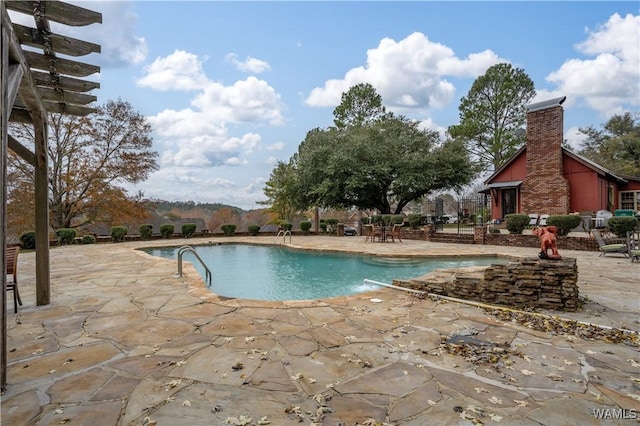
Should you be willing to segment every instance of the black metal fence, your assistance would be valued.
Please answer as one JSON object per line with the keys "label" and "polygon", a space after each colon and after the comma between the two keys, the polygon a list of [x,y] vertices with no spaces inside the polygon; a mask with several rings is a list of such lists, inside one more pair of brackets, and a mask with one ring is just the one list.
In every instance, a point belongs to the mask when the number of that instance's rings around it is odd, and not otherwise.
{"label": "black metal fence", "polygon": [[487,197],[483,196],[469,198],[462,198],[458,200],[456,204],[452,206],[449,203],[448,210],[456,210],[454,211],[445,211],[444,202],[440,197],[426,203],[426,213],[421,220],[421,224],[434,224],[436,232],[473,233],[476,226],[484,226],[485,222],[489,216],[489,206]]}

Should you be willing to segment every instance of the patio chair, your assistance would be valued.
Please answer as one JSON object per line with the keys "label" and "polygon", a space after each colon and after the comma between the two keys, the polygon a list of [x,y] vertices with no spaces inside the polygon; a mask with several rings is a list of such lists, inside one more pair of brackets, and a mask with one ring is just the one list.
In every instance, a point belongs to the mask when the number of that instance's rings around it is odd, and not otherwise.
{"label": "patio chair", "polygon": [[388,238],[390,237],[392,242],[395,242],[396,237],[400,243],[401,241],[402,243],[400,231],[403,225],[401,224],[394,224],[392,228],[388,231],[386,237]]}
{"label": "patio chair", "polygon": [[530,219],[528,226],[531,228],[532,228],[538,225],[538,223],[539,215],[536,213],[530,214],[532,213],[528,214],[528,215]]}
{"label": "patio chair", "polygon": [[17,263],[19,250],[20,246],[14,246],[12,247],[7,247],[5,251],[6,273],[8,275],[12,275],[12,279],[10,282],[7,276],[7,283],[6,285],[7,291],[13,291],[14,307],[14,312],[17,313],[18,309],[18,304],[22,307],[22,302],[19,293],[17,279]]}
{"label": "patio chair", "polygon": [[609,244],[605,241],[601,234],[599,230],[595,229],[591,231],[599,246],[599,251],[601,252],[600,256],[605,256],[606,254],[617,253],[622,253],[627,258],[628,247],[626,243],[619,243]]}
{"label": "patio chair", "polygon": [[540,215],[538,223],[539,226],[547,226],[547,219],[551,216],[548,214],[544,214]]}
{"label": "patio chair", "polygon": [[365,234],[365,242],[369,241],[374,243],[377,237],[380,241],[383,237],[383,232],[382,227],[371,224],[364,224],[363,227]]}

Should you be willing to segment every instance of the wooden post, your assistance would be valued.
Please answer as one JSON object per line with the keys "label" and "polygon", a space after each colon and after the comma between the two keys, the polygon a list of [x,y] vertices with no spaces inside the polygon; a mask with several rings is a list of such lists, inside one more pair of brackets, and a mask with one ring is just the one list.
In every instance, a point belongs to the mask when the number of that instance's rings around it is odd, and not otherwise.
{"label": "wooden post", "polygon": [[35,153],[36,162],[35,171],[35,216],[36,272],[36,306],[47,305],[50,303],[50,274],[49,243],[49,221],[48,198],[48,159],[47,146],[48,142],[47,121],[46,113],[39,113],[34,115]]}
{"label": "wooden post", "polygon": [[1,117],[0,122],[1,151],[0,160],[0,183],[2,195],[2,199],[0,205],[0,217],[2,221],[0,228],[0,246],[2,249],[0,255],[1,264],[4,269],[2,276],[2,283],[0,299],[0,319],[1,323],[0,328],[1,337],[0,350],[0,388],[4,392],[7,382],[7,344],[6,340],[7,334],[6,286],[6,260],[5,256],[6,238],[6,168],[8,137],[7,128],[10,110],[8,106],[14,104],[8,100],[9,93],[8,86],[9,82],[8,73],[8,58],[9,54],[8,41],[8,35],[4,26],[4,19],[0,19],[0,113]]}

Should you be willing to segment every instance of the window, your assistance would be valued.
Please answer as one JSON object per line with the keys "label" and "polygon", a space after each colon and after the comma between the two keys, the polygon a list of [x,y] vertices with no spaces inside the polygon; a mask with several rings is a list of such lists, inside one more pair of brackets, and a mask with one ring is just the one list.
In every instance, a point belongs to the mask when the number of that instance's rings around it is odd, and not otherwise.
{"label": "window", "polygon": [[620,191],[620,208],[622,209],[629,210],[640,211],[640,191]]}

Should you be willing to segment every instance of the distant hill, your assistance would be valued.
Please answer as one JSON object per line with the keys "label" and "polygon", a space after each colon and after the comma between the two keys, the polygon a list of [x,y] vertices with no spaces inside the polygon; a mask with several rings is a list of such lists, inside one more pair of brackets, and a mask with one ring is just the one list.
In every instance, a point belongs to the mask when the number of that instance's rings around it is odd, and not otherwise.
{"label": "distant hill", "polygon": [[[193,216],[198,217],[203,212],[209,214],[225,208],[231,209],[240,214],[246,213],[246,211],[237,207],[219,203],[203,203],[191,201],[169,201],[154,199],[150,199],[149,203],[158,215],[164,216],[173,212],[174,213],[181,212],[180,216]],[[189,212],[197,212],[198,214],[194,215],[190,215]]]}

